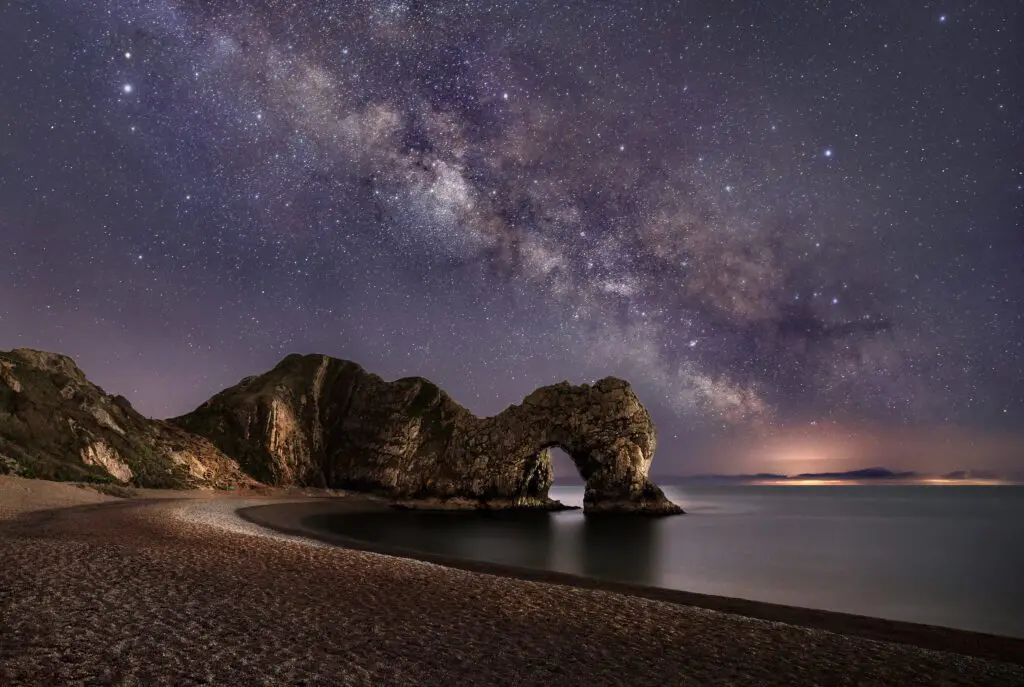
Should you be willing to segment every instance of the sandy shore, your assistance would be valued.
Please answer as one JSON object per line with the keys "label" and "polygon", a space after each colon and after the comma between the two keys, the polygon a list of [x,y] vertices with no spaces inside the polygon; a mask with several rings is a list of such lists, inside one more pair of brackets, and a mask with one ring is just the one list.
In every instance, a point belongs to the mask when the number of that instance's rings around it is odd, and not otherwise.
{"label": "sandy shore", "polygon": [[1022,665],[734,614],[613,591],[495,575],[336,546],[268,531],[237,516],[235,509],[297,500],[295,494],[161,494],[167,498],[114,499],[74,486],[0,478],[0,685],[181,685],[204,684],[247,685],[526,685],[707,684],[1022,685]]}

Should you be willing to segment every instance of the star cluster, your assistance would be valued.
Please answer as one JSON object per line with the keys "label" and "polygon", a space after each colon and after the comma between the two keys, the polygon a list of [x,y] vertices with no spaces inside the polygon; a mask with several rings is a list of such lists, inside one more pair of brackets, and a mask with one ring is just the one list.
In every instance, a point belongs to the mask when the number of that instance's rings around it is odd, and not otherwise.
{"label": "star cluster", "polygon": [[899,4],[861,1],[777,5],[749,2],[642,3],[429,2],[414,0],[327,2],[156,0],[8,4],[0,26],[0,347],[29,345],[73,354],[91,376],[153,415],[174,415],[291,352],[321,352],[356,360],[385,376],[428,375],[478,414],[495,413],[541,384],[615,374],[631,380],[659,424],[663,460],[686,464],[688,440],[753,428],[781,429],[809,425],[1013,428],[1024,422],[1022,206],[1021,10],[1012,3]]}

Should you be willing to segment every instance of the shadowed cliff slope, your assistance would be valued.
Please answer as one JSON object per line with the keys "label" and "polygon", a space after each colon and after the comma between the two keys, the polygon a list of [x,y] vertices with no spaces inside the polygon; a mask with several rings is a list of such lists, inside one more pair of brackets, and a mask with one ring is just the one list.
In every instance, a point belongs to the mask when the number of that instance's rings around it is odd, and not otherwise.
{"label": "shadowed cliff slope", "polygon": [[128,483],[144,487],[188,488],[195,487],[221,487],[252,482],[235,463],[204,438],[191,434],[174,425],[141,417],[123,397],[109,395],[88,381],[76,364],[66,356],[28,349],[0,352],[0,472],[45,479]]}
{"label": "shadowed cliff slope", "polygon": [[588,512],[636,512],[667,514],[680,512],[647,477],[655,446],[655,434],[649,415],[626,382],[609,377],[591,385],[573,386],[563,383],[537,389],[522,402],[491,418],[477,418],[430,381],[416,377],[387,382],[354,363],[319,355],[291,355],[266,374],[246,379],[212,398],[195,411],[170,422],[207,438],[257,479],[271,484],[297,484],[372,491],[415,503],[454,507],[559,507],[547,497],[553,474],[548,449],[557,445],[569,454],[586,483],[585,507]]}

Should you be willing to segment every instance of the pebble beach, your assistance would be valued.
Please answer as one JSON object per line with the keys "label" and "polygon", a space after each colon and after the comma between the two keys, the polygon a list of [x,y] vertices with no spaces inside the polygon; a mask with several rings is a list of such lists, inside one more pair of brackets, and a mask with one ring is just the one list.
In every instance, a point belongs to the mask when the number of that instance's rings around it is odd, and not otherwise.
{"label": "pebble beach", "polygon": [[873,639],[594,588],[519,579],[335,545],[270,530],[237,515],[240,508],[308,499],[300,494],[196,492],[137,493],[133,498],[118,498],[73,485],[0,476],[0,685],[750,685],[1024,685],[1024,660],[993,659]]}

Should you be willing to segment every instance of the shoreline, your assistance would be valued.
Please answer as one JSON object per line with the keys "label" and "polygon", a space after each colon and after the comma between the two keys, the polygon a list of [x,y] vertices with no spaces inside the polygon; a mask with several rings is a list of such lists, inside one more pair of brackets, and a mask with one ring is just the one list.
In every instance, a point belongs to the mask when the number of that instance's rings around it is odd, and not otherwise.
{"label": "shoreline", "polygon": [[236,514],[245,521],[283,534],[300,537],[344,548],[425,562],[465,571],[582,589],[603,591],[702,609],[877,641],[911,645],[923,649],[948,652],[1024,665],[1024,639],[974,631],[751,600],[615,581],[544,569],[523,567],[449,556],[400,547],[382,545],[312,527],[303,521],[312,516],[331,513],[386,512],[393,510],[388,502],[375,500],[354,493],[344,498],[321,497],[299,502],[294,501],[236,508]]}
{"label": "shoreline", "polygon": [[387,503],[360,495],[307,490],[248,490],[233,493],[131,490],[131,498],[115,498],[81,486],[0,476],[0,680],[0,684],[23,687],[90,684],[217,685],[389,685],[415,687],[461,684],[513,685],[756,684],[762,685],[863,684],[931,687],[936,685],[1020,687],[1024,677],[1016,642],[984,637],[969,643],[970,632],[942,632],[960,640],[928,649],[897,641],[878,641],[849,633],[849,617],[830,631],[753,617],[749,603],[717,598],[718,611],[694,595],[662,601],[624,585],[462,561],[403,557],[327,542],[254,524],[252,514],[314,509],[384,509]]}

